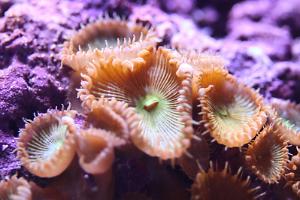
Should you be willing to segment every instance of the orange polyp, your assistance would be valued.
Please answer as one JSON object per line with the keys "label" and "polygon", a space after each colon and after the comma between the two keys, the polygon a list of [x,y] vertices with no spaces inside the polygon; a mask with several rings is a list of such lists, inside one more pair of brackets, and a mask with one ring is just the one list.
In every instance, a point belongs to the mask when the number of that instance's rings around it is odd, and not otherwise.
{"label": "orange polyp", "polygon": [[241,84],[223,68],[212,68],[204,68],[198,75],[197,80],[197,84],[199,88],[198,98],[200,102],[201,114],[202,120],[204,123],[211,135],[219,144],[222,144],[228,147],[240,147],[250,142],[254,138],[266,121],[267,117],[263,107],[263,102],[262,97],[250,88]]}
{"label": "orange polyp", "polygon": [[63,172],[68,167],[75,155],[75,146],[74,135],[77,129],[73,119],[76,115],[76,111],[67,110],[65,111],[60,111],[54,110],[47,113],[41,114],[35,117],[34,120],[26,124],[24,129],[21,131],[18,142],[17,154],[23,166],[34,175],[41,177],[52,177],[57,176]]}
{"label": "orange polyp", "polygon": [[300,105],[291,102],[286,100],[274,99],[273,99],[271,103],[271,104],[273,108],[277,113],[280,126],[284,131],[284,132],[283,136],[287,139],[290,144],[298,146],[300,145]]}
{"label": "orange polyp", "polygon": [[258,176],[258,178],[265,182],[270,184],[273,183],[277,183],[282,177],[285,171],[286,165],[287,167],[288,156],[287,141],[283,138],[283,133],[276,123],[274,124],[268,124],[249,146],[246,152],[245,159],[246,163],[250,169],[254,174]]}
{"label": "orange polyp", "polygon": [[241,167],[236,174],[232,175],[229,168],[227,161],[223,170],[215,169],[211,161],[210,166],[207,172],[203,170],[200,170],[196,177],[191,189],[192,195],[191,200],[222,200],[226,199],[235,200],[239,200],[243,199],[250,200],[254,200],[257,195],[257,190],[250,187],[250,177],[244,180],[240,177],[241,175]]}
{"label": "orange polyp", "polygon": [[0,199],[3,200],[32,200],[32,192],[30,184],[23,178],[17,178],[17,176],[15,175],[8,180],[2,180],[0,183]]}
{"label": "orange polyp", "polygon": [[81,167],[87,172],[93,174],[102,174],[110,170],[112,166],[115,157],[114,152],[114,147],[116,147],[124,144],[126,142],[121,139],[114,136],[114,134],[108,131],[101,129],[90,128],[86,130],[82,130],[76,135],[77,151],[79,158],[79,162]]}
{"label": "orange polyp", "polygon": [[208,69],[215,69],[213,68],[220,69],[225,69],[225,62],[220,56],[212,54],[195,51],[196,50],[190,51],[184,50],[180,50],[175,52],[177,56],[176,55],[172,62],[176,62],[183,65],[188,65],[192,67],[192,71],[193,75],[192,85],[193,101],[197,101],[198,95],[199,86],[198,82],[198,78],[201,74],[203,70]]}
{"label": "orange polyp", "polygon": [[112,59],[106,62],[95,62],[90,68],[89,66],[87,75],[83,75],[82,87],[79,91],[79,96],[83,102],[83,106],[90,110],[93,104],[97,102],[110,106],[112,102],[116,102],[121,105],[128,117],[128,121],[131,131],[130,135],[133,142],[137,147],[149,155],[158,157],[164,160],[178,158],[185,152],[189,145],[193,134],[191,110],[191,82],[192,76],[189,71],[178,71],[180,64],[171,62],[173,52],[163,48],[160,48],[149,55],[149,62],[141,65],[139,70],[131,71],[126,68],[121,67]]}
{"label": "orange polyp", "polygon": [[86,73],[86,68],[92,60],[109,59],[112,57],[117,58],[122,60],[121,65],[130,69],[130,70],[134,70],[139,67],[142,63],[148,62],[149,55],[153,48],[160,40],[152,29],[133,22],[122,20],[118,18],[103,18],[93,23],[89,24],[73,36],[69,41],[65,43],[62,58],[62,64],[69,66],[75,71],[82,73]]}
{"label": "orange polyp", "polygon": [[298,198],[300,197],[300,152],[298,147],[297,149],[297,154],[293,156],[290,160],[287,165],[287,169],[284,175],[286,182],[286,186],[287,184]]}

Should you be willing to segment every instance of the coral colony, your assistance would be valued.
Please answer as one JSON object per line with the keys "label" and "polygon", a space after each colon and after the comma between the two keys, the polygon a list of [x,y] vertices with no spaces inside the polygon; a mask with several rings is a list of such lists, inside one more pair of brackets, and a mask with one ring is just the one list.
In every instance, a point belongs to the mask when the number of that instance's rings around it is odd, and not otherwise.
{"label": "coral colony", "polygon": [[[300,36],[299,2],[295,0],[273,2],[268,0],[238,2],[229,0],[225,9],[224,3],[187,1],[185,6],[176,1],[152,1],[144,5],[140,2],[128,1],[101,2],[87,1],[33,1],[24,2],[4,1],[0,3],[1,24],[0,97],[0,156],[0,200],[118,199],[133,200],[168,199],[219,200],[264,199],[300,199],[300,135],[299,62],[300,56],[299,39],[295,39],[291,48],[292,37]],[[229,34],[225,36],[225,24],[219,25],[226,15],[228,19]],[[189,12],[206,32],[202,32],[188,17]],[[222,34],[227,39],[217,40],[212,37],[220,38]]]}

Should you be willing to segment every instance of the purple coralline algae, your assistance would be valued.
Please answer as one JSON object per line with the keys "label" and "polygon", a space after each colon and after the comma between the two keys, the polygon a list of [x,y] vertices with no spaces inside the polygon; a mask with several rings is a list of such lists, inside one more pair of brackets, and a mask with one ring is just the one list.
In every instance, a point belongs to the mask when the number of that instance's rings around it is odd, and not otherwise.
{"label": "purple coralline algae", "polygon": [[9,175],[13,175],[16,171],[17,170],[21,168],[20,163],[20,162],[16,157],[15,153],[16,143],[15,137],[8,131],[3,130],[0,130],[0,158],[1,156],[0,163],[1,169],[0,174],[0,178],[1,180],[5,178],[5,177]]}
{"label": "purple coralline algae", "polygon": [[230,31],[228,37],[230,39],[239,41],[243,44],[248,44],[252,46],[256,46],[261,49],[269,56],[272,58],[280,60],[281,59],[283,60],[290,56],[290,52],[291,38],[290,34],[288,30],[284,28],[279,28],[273,25],[261,23],[254,22],[245,20],[244,22],[240,21],[234,22],[238,24],[230,24]]}
{"label": "purple coralline algae", "polygon": [[22,118],[28,115],[28,112],[32,104],[27,102],[31,102],[31,94],[30,89],[28,86],[27,80],[30,72],[30,70],[27,66],[23,65],[14,65],[16,66],[11,66],[1,71],[0,83],[0,112],[1,126],[4,126],[4,128],[13,127],[15,126],[20,127],[22,122]]}
{"label": "purple coralline algae", "polygon": [[300,13],[299,9],[300,3],[298,0],[288,0],[284,1],[278,0],[273,1],[267,0],[259,0],[254,2],[248,1],[242,2],[234,5],[230,13],[230,21],[234,22],[246,19],[255,22],[272,24],[281,28],[287,27],[292,35],[296,37],[300,35],[300,24],[299,20]]}
{"label": "purple coralline algae", "polygon": [[272,76],[270,82],[265,84],[265,86],[268,92],[266,93],[268,94],[272,97],[295,101],[295,102],[300,103],[300,89],[299,91],[300,85],[300,72],[299,63],[287,62],[278,62],[274,64],[272,69],[273,71]]}

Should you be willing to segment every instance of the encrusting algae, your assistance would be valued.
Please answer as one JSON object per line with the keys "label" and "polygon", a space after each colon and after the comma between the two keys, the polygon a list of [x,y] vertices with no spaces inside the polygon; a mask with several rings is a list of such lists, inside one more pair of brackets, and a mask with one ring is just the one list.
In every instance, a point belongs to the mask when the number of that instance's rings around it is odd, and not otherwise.
{"label": "encrusting algae", "polygon": [[[89,194],[96,194],[109,199],[113,199],[114,188],[118,181],[113,178],[114,170],[118,169],[118,156],[134,154],[153,157],[158,157],[157,161],[166,160],[176,161],[187,177],[194,182],[191,188],[191,199],[260,199],[266,192],[258,192],[260,186],[252,188],[252,176],[242,179],[241,168],[246,166],[252,175],[268,184],[276,184],[280,181],[286,181],[295,194],[299,194],[300,183],[295,171],[299,168],[299,155],[294,156],[289,162],[289,151],[287,143],[298,146],[298,106],[287,103],[283,104],[272,103],[274,110],[269,112],[260,95],[254,90],[238,82],[236,78],[228,72],[222,58],[216,55],[191,51],[169,49],[165,47],[158,47],[161,40],[154,29],[135,22],[116,18],[103,17],[79,30],[65,45],[62,54],[62,64],[72,69],[73,86],[68,90],[74,96],[76,92],[80,108],[75,105],[76,110],[50,110],[26,122],[25,128],[20,131],[17,153],[23,167],[35,176],[49,179],[51,183],[44,188],[32,191],[25,179],[13,177],[8,181],[0,182],[0,199],[31,199],[31,194],[41,197],[48,192],[47,187],[58,192],[63,198],[71,196],[74,189],[72,183],[68,184],[69,178],[76,180],[76,173],[81,175],[75,185],[79,186],[88,177],[92,177],[94,186],[91,193],[86,192],[86,188],[80,188],[75,198],[81,195],[95,200]],[[212,158],[211,152],[213,148],[209,142],[211,139],[216,141],[215,146],[245,149],[244,154],[245,162],[238,170],[236,174],[232,174],[227,161],[223,170],[215,169],[212,163],[208,164]],[[148,194],[144,194],[139,191],[125,191],[126,198],[153,198]],[[78,125],[77,114],[82,116],[82,123]],[[122,152],[128,147],[132,148],[127,153]],[[10,193],[5,193],[4,188],[9,188]],[[211,138],[201,136],[210,133]]]}

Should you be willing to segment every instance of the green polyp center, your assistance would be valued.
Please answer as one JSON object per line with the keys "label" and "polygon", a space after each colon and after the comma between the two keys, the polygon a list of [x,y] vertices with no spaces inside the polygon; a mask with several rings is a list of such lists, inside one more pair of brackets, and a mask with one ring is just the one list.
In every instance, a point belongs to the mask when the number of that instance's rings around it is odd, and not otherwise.
{"label": "green polyp center", "polygon": [[212,102],[212,110],[214,117],[212,123],[214,123],[218,129],[222,132],[234,131],[241,130],[243,127],[252,117],[257,111],[256,112],[257,109],[254,103],[253,103],[247,98],[243,96],[239,95],[235,95],[230,103],[229,102],[223,103],[219,105],[215,105],[214,106],[215,102]]}
{"label": "green polyp center", "polygon": [[143,109],[149,112],[150,112],[157,108],[159,104],[160,99],[158,97],[151,95],[147,95],[143,101],[141,102],[143,105]]}
{"label": "green polyp center", "polygon": [[162,96],[158,93],[153,92],[144,96],[139,98],[136,105],[136,112],[143,116],[143,118],[147,124],[153,127],[156,123],[157,125],[157,120],[164,120],[162,116],[166,113],[169,108],[169,104],[167,100]]}
{"label": "green polyp center", "polygon": [[63,138],[59,138],[55,141],[50,145],[49,144],[48,150],[45,151],[44,156],[46,158],[50,156],[51,156],[63,146],[64,142]]}
{"label": "green polyp center", "polygon": [[226,107],[225,106],[223,107],[218,108],[216,112],[217,112],[217,113],[221,118],[225,117],[229,117],[230,114]]}
{"label": "green polyp center", "polygon": [[29,142],[27,150],[29,155],[30,160],[34,161],[37,160],[46,160],[52,157],[64,144],[67,132],[67,126],[62,124],[53,124],[55,125],[51,125],[48,129],[42,130],[36,135],[31,139],[33,140]]}
{"label": "green polyp center", "polygon": [[233,115],[231,110],[230,105],[226,105],[228,106],[220,106],[216,107],[214,113],[215,111],[216,119],[218,119],[214,122],[219,124],[217,125],[220,125],[220,130],[223,131],[226,129],[227,132],[229,128],[230,129],[239,129],[241,124],[239,119]]}
{"label": "green polyp center", "polygon": [[62,147],[65,141],[65,139],[67,132],[67,126],[65,125],[59,125],[55,127],[51,127],[50,132],[52,132],[52,133],[49,138],[50,138],[51,141],[52,139],[52,143],[50,142],[47,150],[45,151],[44,156],[47,157],[52,155]]}
{"label": "green polyp center", "polygon": [[112,34],[112,36],[100,36],[93,39],[89,41],[86,45],[82,46],[82,50],[87,51],[89,48],[94,49],[102,49],[106,47],[106,43],[107,43],[109,47],[117,47],[117,35],[115,38]]}

